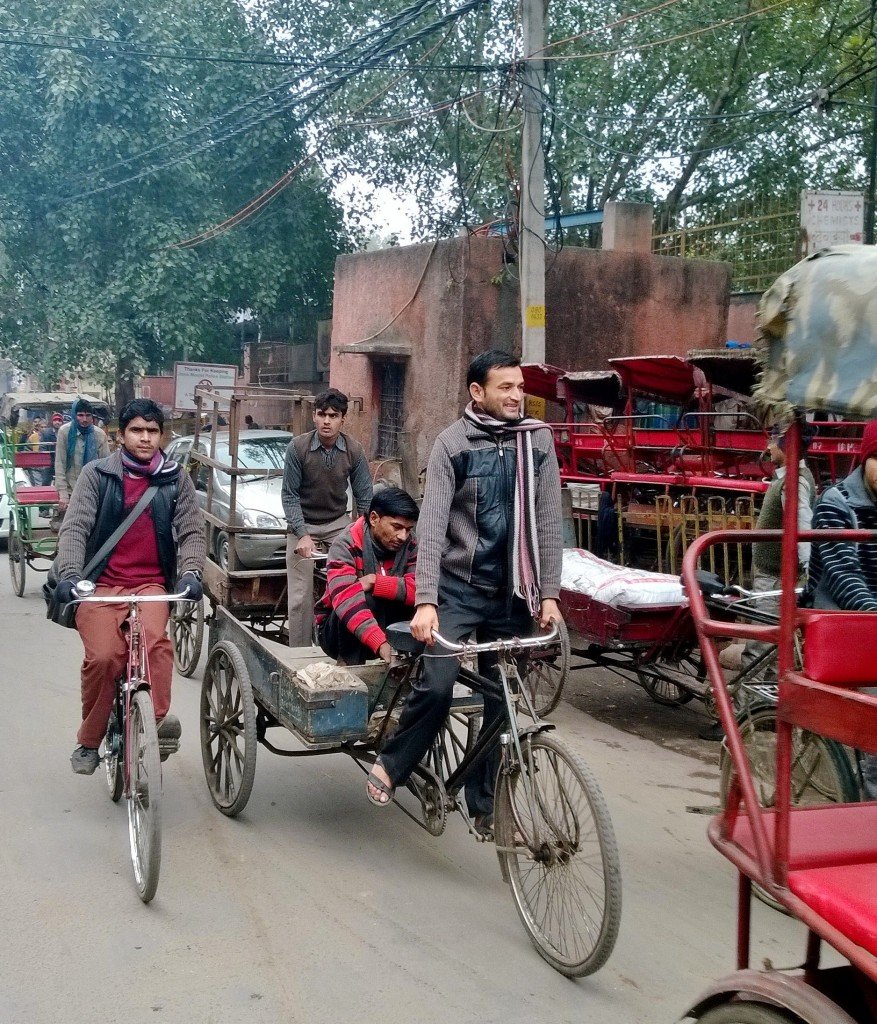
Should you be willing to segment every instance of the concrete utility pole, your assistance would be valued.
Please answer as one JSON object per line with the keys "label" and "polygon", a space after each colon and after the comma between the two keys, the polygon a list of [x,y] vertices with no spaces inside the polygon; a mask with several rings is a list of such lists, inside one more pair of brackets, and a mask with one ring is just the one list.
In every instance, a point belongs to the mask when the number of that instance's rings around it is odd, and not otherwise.
{"label": "concrete utility pole", "polygon": [[[545,362],[545,236],[544,157],[542,146],[542,115],[544,107],[544,63],[541,59],[525,60],[523,72],[523,98],[522,157],[519,226],[519,262],[522,327],[522,361],[527,362]],[[535,54],[541,55],[544,45],[544,26],[545,0],[523,0],[523,51],[525,59]]]}

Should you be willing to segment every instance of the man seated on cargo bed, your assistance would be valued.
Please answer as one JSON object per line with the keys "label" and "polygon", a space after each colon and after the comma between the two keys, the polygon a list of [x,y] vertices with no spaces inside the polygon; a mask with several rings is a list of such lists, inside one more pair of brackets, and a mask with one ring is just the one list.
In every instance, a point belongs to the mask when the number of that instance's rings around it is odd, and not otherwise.
{"label": "man seated on cargo bed", "polygon": [[378,656],[389,664],[393,655],[384,630],[392,622],[411,620],[415,591],[416,540],[412,532],[420,510],[411,495],[397,487],[388,487],[374,494],[367,515],[360,517],[331,543],[328,554],[326,592],[316,608],[315,616],[321,648],[343,664],[356,665]]}

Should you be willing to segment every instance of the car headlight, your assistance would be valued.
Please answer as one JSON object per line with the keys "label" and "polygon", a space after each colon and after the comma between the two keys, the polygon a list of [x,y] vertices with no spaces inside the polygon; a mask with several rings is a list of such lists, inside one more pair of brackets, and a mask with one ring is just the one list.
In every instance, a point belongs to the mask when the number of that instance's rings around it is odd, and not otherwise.
{"label": "car headlight", "polygon": [[242,515],[245,526],[252,528],[273,529],[279,529],[283,528],[283,524],[275,517],[266,513],[248,510],[244,510]]}

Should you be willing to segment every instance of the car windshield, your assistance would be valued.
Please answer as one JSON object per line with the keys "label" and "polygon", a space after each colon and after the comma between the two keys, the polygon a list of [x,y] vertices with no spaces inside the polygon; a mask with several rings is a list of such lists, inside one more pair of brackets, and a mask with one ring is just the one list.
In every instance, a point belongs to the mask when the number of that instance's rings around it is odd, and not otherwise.
{"label": "car windshield", "polygon": [[[248,439],[241,437],[238,446],[239,467],[274,471],[269,476],[282,475],[285,457],[291,436],[279,436]],[[231,465],[231,458],[228,444],[217,443],[216,456],[217,461]],[[241,474],[239,480],[258,479],[257,475]]]}

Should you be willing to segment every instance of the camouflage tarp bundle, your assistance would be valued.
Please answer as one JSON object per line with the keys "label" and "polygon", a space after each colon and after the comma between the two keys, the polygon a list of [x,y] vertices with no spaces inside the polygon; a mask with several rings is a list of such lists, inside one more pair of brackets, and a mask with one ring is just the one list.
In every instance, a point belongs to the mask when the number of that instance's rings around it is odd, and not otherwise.
{"label": "camouflage tarp bundle", "polygon": [[756,342],[764,373],[754,394],[759,403],[775,407],[788,404],[799,409],[820,409],[848,416],[871,418],[877,416],[877,247],[848,245],[821,250],[782,274],[764,295],[758,309],[759,338]]}

